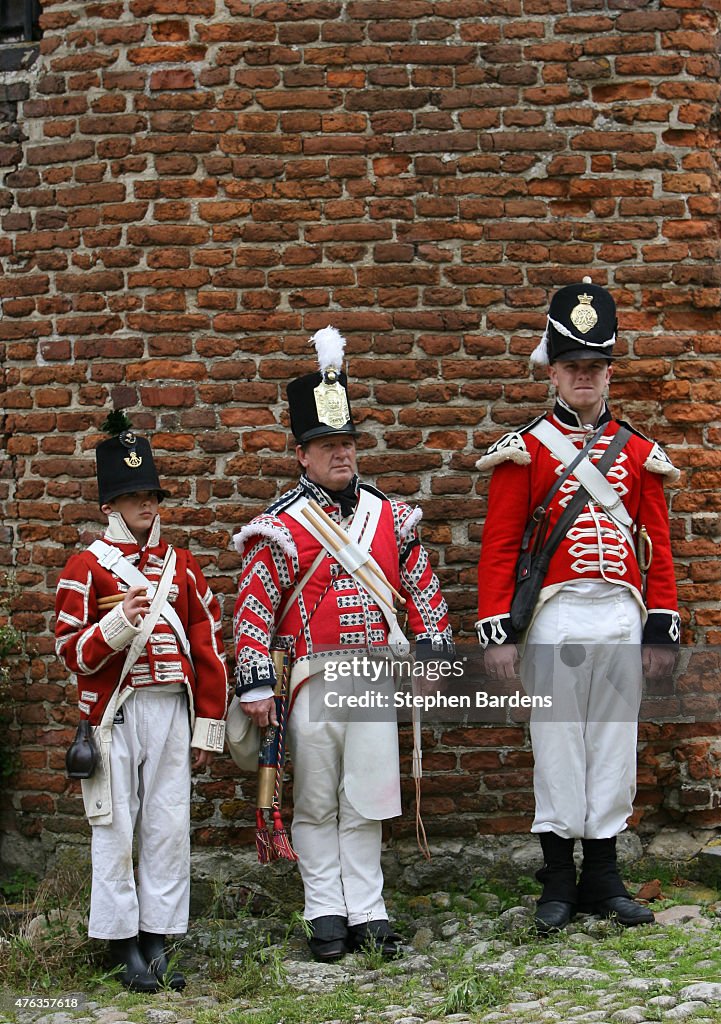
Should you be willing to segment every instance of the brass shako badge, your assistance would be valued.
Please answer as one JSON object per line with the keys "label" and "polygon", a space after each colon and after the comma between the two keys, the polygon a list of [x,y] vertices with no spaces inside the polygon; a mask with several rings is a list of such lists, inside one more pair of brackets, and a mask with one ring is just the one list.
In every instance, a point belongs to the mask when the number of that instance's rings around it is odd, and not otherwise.
{"label": "brass shako badge", "polygon": [[313,390],[318,421],[334,429],[342,429],[350,419],[350,411],[346,391],[339,381],[338,376],[335,370],[331,369],[324,374],[324,379]]}
{"label": "brass shako badge", "polygon": [[574,307],[570,314],[570,319],[574,326],[584,335],[593,328],[598,322],[598,316],[591,304],[593,301],[593,296],[587,293],[583,293],[577,296],[579,304]]}

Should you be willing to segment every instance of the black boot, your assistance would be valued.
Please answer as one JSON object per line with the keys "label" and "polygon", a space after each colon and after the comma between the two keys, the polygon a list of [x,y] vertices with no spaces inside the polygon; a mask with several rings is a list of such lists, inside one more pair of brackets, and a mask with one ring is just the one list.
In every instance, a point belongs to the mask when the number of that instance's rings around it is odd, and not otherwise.
{"label": "black boot", "polygon": [[176,991],[182,990],[186,984],[184,976],[178,971],[168,972],[168,957],[165,945],[165,935],[147,932],[140,930],[139,935],[139,947],[148,964],[149,969],[158,981]]}
{"label": "black boot", "polygon": [[109,941],[109,962],[111,967],[123,967],[122,971],[115,975],[123,986],[134,992],[151,993],[157,992],[160,988],[160,984],[157,978],[150,969],[139,947],[137,937]]}
{"label": "black boot", "polygon": [[539,837],[544,857],[544,866],[536,874],[536,879],[543,884],[543,891],[537,902],[537,908],[534,920],[539,933],[548,934],[559,930],[566,926],[574,915],[577,901],[576,871],[573,856],[575,839],[565,839],[552,832],[539,833]]}
{"label": "black boot", "polygon": [[387,919],[376,919],[348,927],[348,943],[350,951],[375,950],[380,952],[384,959],[393,959],[401,955],[402,937],[392,929]]}
{"label": "black boot", "polygon": [[628,893],[618,872],[616,852],[616,836],[602,839],[582,839],[584,857],[579,886],[579,909],[586,913],[598,914],[604,917],[613,917],[621,924],[627,927],[653,923],[655,919],[651,910],[635,902]]}
{"label": "black boot", "polygon": [[349,951],[347,941],[348,936],[347,919],[339,915],[327,915],[308,921],[310,932],[308,939],[308,945],[315,960],[326,963],[338,961]]}

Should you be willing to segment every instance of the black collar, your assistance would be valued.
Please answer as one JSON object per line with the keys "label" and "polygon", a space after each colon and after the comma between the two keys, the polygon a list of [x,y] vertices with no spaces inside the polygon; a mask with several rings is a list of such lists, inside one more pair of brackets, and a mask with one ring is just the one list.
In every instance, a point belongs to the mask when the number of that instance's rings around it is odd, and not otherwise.
{"label": "black collar", "polygon": [[588,427],[596,427],[608,422],[612,419],[607,403],[604,402],[604,407],[595,424],[587,424],[582,421],[577,413],[566,403],[558,396],[555,401],[552,413],[553,417],[558,420],[561,424],[567,427],[584,430]]}
{"label": "black collar", "polygon": [[331,491],[310,480],[305,474],[301,477],[300,484],[304,491],[322,505],[335,505],[340,507],[343,517],[349,516],[356,507],[358,500],[359,477],[354,475],[348,485],[340,491]]}

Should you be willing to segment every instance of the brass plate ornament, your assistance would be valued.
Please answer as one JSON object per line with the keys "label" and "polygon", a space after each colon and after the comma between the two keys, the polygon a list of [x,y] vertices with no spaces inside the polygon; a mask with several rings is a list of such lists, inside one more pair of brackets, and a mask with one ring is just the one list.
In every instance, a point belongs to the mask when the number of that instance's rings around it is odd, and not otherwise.
{"label": "brass plate ornament", "polygon": [[132,469],[136,469],[140,467],[142,463],[142,457],[138,455],[136,451],[132,451],[129,456],[124,458],[124,462]]}
{"label": "brass plate ornament", "polygon": [[314,395],[318,421],[334,429],[340,429],[346,425],[350,418],[349,406],[345,390],[339,382],[329,383],[323,381],[314,388]]}
{"label": "brass plate ornament", "polygon": [[594,327],[598,321],[598,315],[591,305],[594,297],[585,293],[578,296],[579,304],[570,312],[570,319],[573,324],[583,335]]}

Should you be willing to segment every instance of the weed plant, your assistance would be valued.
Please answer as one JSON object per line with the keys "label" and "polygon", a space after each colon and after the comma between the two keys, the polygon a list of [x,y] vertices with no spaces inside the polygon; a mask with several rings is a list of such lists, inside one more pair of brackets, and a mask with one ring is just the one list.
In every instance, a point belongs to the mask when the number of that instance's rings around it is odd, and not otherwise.
{"label": "weed plant", "polygon": [[17,748],[17,729],[9,727],[14,723],[16,706],[12,698],[12,683],[19,674],[20,666],[28,662],[30,656],[33,652],[28,645],[26,635],[13,624],[13,616],[17,600],[22,591],[13,573],[0,572],[0,780],[7,780],[17,771],[20,763]]}
{"label": "weed plant", "polygon": [[480,976],[469,970],[464,976],[456,978],[450,982],[443,1004],[444,1014],[469,1013],[492,1009],[507,1001],[509,990],[504,978],[496,976]]}
{"label": "weed plant", "polygon": [[98,983],[103,975],[98,959],[97,945],[87,936],[87,908],[89,904],[89,871],[86,866],[65,860],[60,862],[54,873],[41,883],[34,895],[25,895],[23,910],[17,930],[0,943],[0,975],[3,985],[11,991],[29,995],[33,993],[75,991]]}

